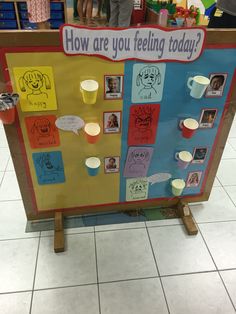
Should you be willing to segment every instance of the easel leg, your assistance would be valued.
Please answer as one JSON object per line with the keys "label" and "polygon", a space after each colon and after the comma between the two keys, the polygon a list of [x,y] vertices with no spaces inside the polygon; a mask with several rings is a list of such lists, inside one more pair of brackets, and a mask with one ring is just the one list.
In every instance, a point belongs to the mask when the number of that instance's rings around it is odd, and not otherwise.
{"label": "easel leg", "polygon": [[180,201],[177,206],[178,214],[180,218],[182,218],[184,224],[186,228],[188,234],[191,235],[195,235],[199,232],[198,231],[197,227],[193,219],[193,217],[190,209],[187,203]]}
{"label": "easel leg", "polygon": [[64,238],[64,234],[63,217],[62,212],[56,212],[55,215],[55,224],[54,231],[55,229],[54,238],[54,249],[55,253],[64,252],[65,248],[64,242],[65,244]]}

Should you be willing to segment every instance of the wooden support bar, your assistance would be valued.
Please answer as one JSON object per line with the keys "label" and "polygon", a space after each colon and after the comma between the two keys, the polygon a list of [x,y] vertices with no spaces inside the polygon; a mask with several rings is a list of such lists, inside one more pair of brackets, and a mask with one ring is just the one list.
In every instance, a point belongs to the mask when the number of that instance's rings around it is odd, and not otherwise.
{"label": "wooden support bar", "polygon": [[185,226],[188,234],[191,235],[196,235],[198,232],[198,230],[193,218],[191,211],[188,204],[182,201],[180,201],[177,206],[177,209],[179,217],[182,219]]}
{"label": "wooden support bar", "polygon": [[64,231],[63,220],[63,216],[62,212],[56,212],[55,215],[55,224],[54,231],[55,229],[54,236],[54,249],[55,253],[64,252],[65,248]]}

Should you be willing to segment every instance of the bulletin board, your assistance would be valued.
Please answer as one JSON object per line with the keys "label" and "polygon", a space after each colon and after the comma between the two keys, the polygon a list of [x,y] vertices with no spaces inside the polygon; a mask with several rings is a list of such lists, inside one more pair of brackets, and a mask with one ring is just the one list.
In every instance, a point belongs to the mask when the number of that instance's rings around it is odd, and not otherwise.
{"label": "bulletin board", "polygon": [[[96,56],[67,56],[61,49],[58,33],[47,33],[47,42],[40,44],[41,33],[23,35],[24,40],[13,46],[1,49],[2,78],[5,82],[7,90],[20,93],[20,103],[17,107],[17,115],[15,123],[5,127],[28,219],[52,217],[57,210],[69,215],[101,211],[119,210],[160,206],[170,206],[183,199],[187,202],[194,202],[208,199],[235,110],[236,56],[236,32],[226,33],[225,38],[218,36],[218,31],[208,32],[204,49],[196,60],[187,63],[175,61],[150,62],[138,60],[127,60],[115,62]],[[201,99],[193,99],[187,86],[187,79],[200,74],[211,79],[215,76],[223,76],[224,81],[219,91],[208,90]],[[82,129],[73,129],[74,119],[70,116],[79,118],[86,123],[98,123],[102,129],[97,144],[89,144]],[[97,98],[95,105],[88,105],[83,102],[80,86],[80,82],[89,79],[97,80],[99,86]],[[181,123],[185,118],[193,118],[199,122],[199,128],[191,139],[182,138]],[[101,164],[98,174],[94,177],[88,174],[85,164],[86,159],[92,156],[99,157]],[[189,151],[194,158],[185,170],[179,167],[175,155],[181,151]],[[171,181],[176,178],[184,179],[186,186],[179,198],[172,193]],[[145,75],[154,75],[152,90],[145,88]],[[66,129],[58,128],[56,121],[67,116]],[[115,91],[109,91],[109,80],[119,86]],[[32,36],[39,39],[32,46]]]}

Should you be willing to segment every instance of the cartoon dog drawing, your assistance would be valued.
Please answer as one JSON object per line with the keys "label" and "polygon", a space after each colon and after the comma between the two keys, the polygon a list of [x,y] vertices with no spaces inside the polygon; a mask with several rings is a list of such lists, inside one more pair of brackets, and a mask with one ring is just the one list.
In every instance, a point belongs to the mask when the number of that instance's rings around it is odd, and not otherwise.
{"label": "cartoon dog drawing", "polygon": [[159,68],[157,66],[153,66],[149,65],[151,66],[146,66],[140,70],[137,76],[136,81],[136,85],[139,86],[137,87],[142,86],[142,87],[138,93],[142,99],[152,99],[157,93],[157,89],[156,91],[155,85],[160,85],[161,83],[161,76]]}
{"label": "cartoon dog drawing", "polygon": [[56,142],[53,133],[53,127],[48,119],[44,118],[39,118],[35,120],[31,130],[31,133],[34,134],[38,144],[55,144]]}

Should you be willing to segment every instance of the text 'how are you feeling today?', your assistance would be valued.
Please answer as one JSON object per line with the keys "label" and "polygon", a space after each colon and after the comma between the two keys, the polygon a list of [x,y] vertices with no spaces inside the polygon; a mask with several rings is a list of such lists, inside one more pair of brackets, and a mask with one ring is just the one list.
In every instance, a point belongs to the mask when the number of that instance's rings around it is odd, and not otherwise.
{"label": "text 'how are you feeling today?'", "polygon": [[64,25],[61,29],[61,37],[63,49],[66,55],[95,55],[106,58],[113,61],[120,61],[130,59],[136,59],[150,61],[177,61],[190,62],[196,60],[201,54],[205,39],[205,30],[202,28],[197,28],[165,30],[154,27],[148,27],[121,29],[117,30],[111,29],[91,29],[69,25]]}

